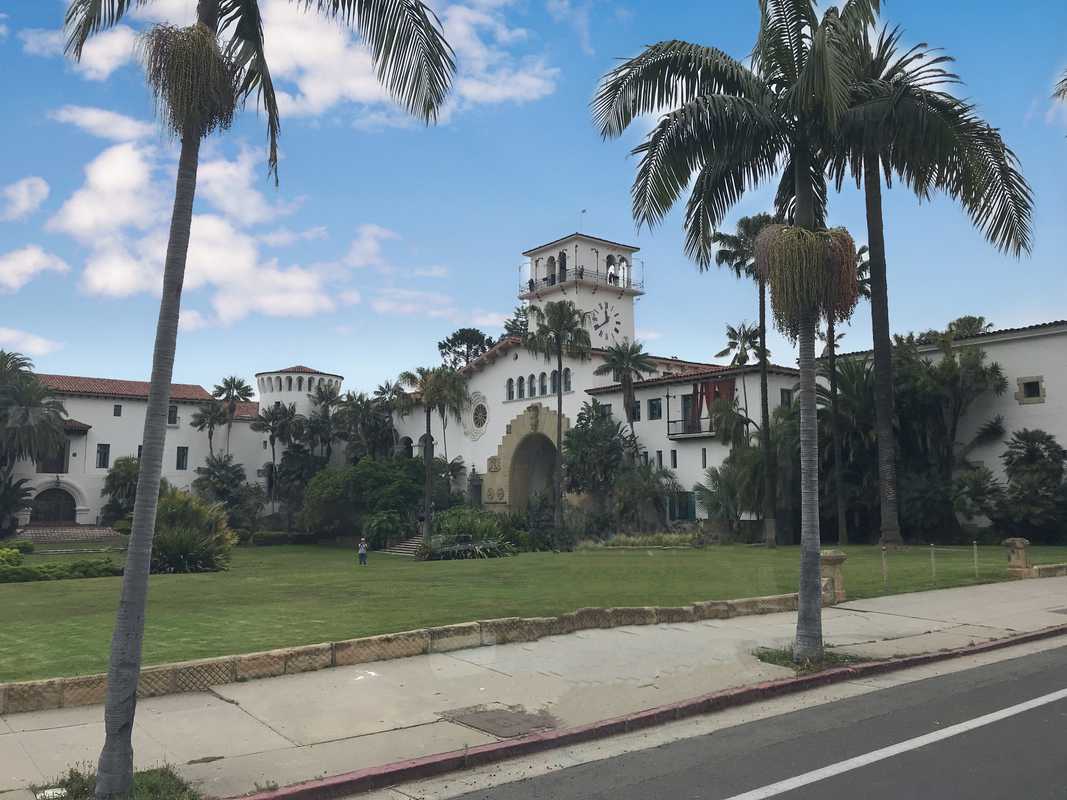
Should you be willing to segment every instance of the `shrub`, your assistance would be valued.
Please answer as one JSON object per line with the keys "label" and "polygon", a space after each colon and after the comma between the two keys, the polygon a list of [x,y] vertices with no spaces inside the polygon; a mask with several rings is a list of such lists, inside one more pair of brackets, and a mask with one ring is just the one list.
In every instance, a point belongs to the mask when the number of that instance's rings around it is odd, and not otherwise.
{"label": "shrub", "polygon": [[236,541],[236,536],[229,527],[226,509],[220,504],[210,503],[194,495],[178,490],[171,490],[160,501],[153,547],[151,571],[155,573],[181,573],[225,570],[228,566],[232,548]]}
{"label": "shrub", "polygon": [[85,560],[62,563],[47,563],[36,565],[0,566],[0,583],[7,583],[89,578],[117,576],[122,574],[122,567],[107,558],[103,559]]}
{"label": "shrub", "polygon": [[295,544],[313,544],[314,540],[312,536],[297,534],[293,534],[283,531],[262,531],[254,533],[250,541],[253,546],[269,546]]}
{"label": "shrub", "polygon": [[625,547],[642,548],[665,547],[690,547],[695,546],[698,534],[693,532],[675,533],[657,532],[659,533],[637,534],[629,535],[621,534],[602,541],[586,541],[579,543],[578,548],[582,550],[599,549],[607,547]]}
{"label": "shrub", "polygon": [[22,553],[18,549],[10,547],[0,548],[0,566],[17,566],[21,564],[23,559]]}
{"label": "shrub", "polygon": [[421,541],[418,554],[421,559],[442,560],[497,557],[509,555],[516,549],[504,536],[500,516],[491,512],[464,506],[453,508],[435,515],[433,522],[434,531],[428,547],[426,543]]}
{"label": "shrub", "polygon": [[9,548],[13,548],[24,554],[32,554],[35,549],[35,543],[26,539],[13,539],[3,543],[2,547]]}
{"label": "shrub", "polygon": [[374,549],[383,549],[387,547],[393,542],[399,541],[409,529],[401,515],[395,511],[378,511],[364,517],[363,534],[367,539],[370,546]]}
{"label": "shrub", "polygon": [[421,492],[421,478],[416,461],[404,459],[387,459],[375,460],[364,458],[354,466],[342,468],[327,468],[316,474],[307,485],[299,521],[305,528],[320,535],[329,536],[349,535],[362,529],[365,515],[390,512],[406,517],[419,507]]}

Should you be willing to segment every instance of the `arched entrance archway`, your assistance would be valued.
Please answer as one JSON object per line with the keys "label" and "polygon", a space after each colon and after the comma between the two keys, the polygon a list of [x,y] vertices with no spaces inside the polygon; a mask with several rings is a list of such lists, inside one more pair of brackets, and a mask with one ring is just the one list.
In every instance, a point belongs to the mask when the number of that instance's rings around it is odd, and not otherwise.
{"label": "arched entrance archway", "polygon": [[413,441],[411,437],[405,436],[400,441],[398,449],[398,454],[403,458],[413,458],[414,454]]}
{"label": "arched entrance archway", "polygon": [[30,520],[31,524],[53,525],[60,524],[76,524],[76,500],[67,490],[60,488],[49,488],[41,492],[34,498]]}
{"label": "arched entrance archway", "polygon": [[511,510],[520,513],[526,510],[531,499],[540,495],[551,496],[557,452],[552,440],[543,433],[530,433],[523,438],[516,448],[511,460],[509,482],[509,503]]}

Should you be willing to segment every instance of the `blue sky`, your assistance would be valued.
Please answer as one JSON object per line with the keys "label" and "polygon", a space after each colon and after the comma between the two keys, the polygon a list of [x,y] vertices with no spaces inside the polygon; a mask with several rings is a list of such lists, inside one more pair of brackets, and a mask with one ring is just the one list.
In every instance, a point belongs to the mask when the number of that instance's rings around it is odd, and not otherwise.
{"label": "blue sky", "polygon": [[[635,231],[628,208],[634,160],[627,155],[643,130],[606,144],[597,137],[587,107],[598,79],[615,61],[661,39],[684,38],[745,56],[755,36],[756,0],[705,2],[614,0],[439,0],[435,3],[457,52],[460,72],[444,121],[433,129],[410,123],[382,96],[351,33],[299,11],[288,0],[262,0],[267,24],[267,50],[283,100],[281,186],[266,178],[263,120],[251,108],[228,132],[205,143],[174,380],[201,383],[300,363],[346,375],[346,387],[366,389],[406,368],[437,362],[436,342],[460,325],[476,325],[495,335],[515,303],[521,251],[577,229],[582,208],[586,232],[640,245],[648,294],[638,304],[638,333],[653,353],[708,360],[722,346],[724,325],[755,317],[755,287],[720,272],[702,274],[683,256],[680,213],[653,231]],[[185,22],[196,0],[161,0],[95,44],[77,67],[59,54],[63,0],[6,0],[0,19],[0,70],[5,108],[0,147],[0,347],[31,352],[40,371],[144,379],[149,370],[176,149],[153,122],[151,100],[131,52],[138,31],[159,18]],[[895,187],[885,199],[892,326],[897,331],[935,327],[962,313],[982,314],[1001,327],[1066,317],[1067,110],[1048,99],[1056,76],[1067,66],[1067,6],[1060,0],[1025,0],[1023,14],[983,0],[897,0],[886,3],[886,20],[904,27],[907,42],[927,41],[953,55],[967,95],[1017,152],[1036,195],[1034,252],[1020,261],[1000,254],[985,243],[956,205],[941,197],[925,204]],[[862,196],[852,186],[831,197],[831,220],[866,240]],[[861,306],[844,341],[849,349],[869,346],[869,313]],[[773,194],[768,187],[745,198],[728,220],[764,209]],[[791,346],[775,334],[770,345],[776,361],[793,359]]]}

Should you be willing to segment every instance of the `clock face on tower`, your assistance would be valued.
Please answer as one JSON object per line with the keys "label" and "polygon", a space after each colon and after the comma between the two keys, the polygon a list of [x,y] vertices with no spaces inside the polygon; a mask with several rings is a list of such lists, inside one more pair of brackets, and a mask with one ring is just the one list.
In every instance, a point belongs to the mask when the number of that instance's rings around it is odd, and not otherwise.
{"label": "clock face on tower", "polygon": [[621,330],[621,317],[615,306],[607,301],[602,301],[594,308],[591,319],[592,329],[594,335],[604,342],[608,342],[617,338]]}

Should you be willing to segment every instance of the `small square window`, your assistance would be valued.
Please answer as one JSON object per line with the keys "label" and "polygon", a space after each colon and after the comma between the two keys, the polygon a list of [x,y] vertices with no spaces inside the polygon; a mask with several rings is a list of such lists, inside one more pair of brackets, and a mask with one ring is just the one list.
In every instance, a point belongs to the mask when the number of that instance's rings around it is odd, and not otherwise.
{"label": "small square window", "polygon": [[1041,395],[1041,385],[1039,381],[1028,381],[1022,384],[1022,394],[1025,399],[1030,399],[1039,398]]}
{"label": "small square window", "polygon": [[662,399],[660,398],[648,399],[648,420],[660,420],[662,417]]}
{"label": "small square window", "polygon": [[188,469],[188,452],[189,448],[186,446],[177,446],[176,461],[176,470],[183,471]]}
{"label": "small square window", "polygon": [[1019,404],[1041,404],[1045,402],[1046,398],[1046,388],[1044,382],[1043,376],[1026,376],[1017,379],[1017,390],[1014,396]]}
{"label": "small square window", "polygon": [[113,417],[122,417],[122,404],[113,404]]}

